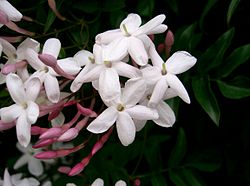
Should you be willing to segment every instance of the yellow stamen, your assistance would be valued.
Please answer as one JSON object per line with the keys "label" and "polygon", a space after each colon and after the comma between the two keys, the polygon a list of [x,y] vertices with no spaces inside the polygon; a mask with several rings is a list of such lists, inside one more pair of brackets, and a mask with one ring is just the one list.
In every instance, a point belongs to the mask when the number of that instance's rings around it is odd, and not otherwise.
{"label": "yellow stamen", "polygon": [[167,73],[166,66],[164,62],[162,65],[162,72],[161,70],[162,75],[166,75]]}
{"label": "yellow stamen", "polygon": [[123,29],[126,35],[126,36],[130,36],[130,34],[129,34],[127,29],[125,25],[126,24],[122,24]]}
{"label": "yellow stamen", "polygon": [[119,112],[123,111],[125,109],[124,105],[120,103],[119,105],[118,103],[117,109]]}

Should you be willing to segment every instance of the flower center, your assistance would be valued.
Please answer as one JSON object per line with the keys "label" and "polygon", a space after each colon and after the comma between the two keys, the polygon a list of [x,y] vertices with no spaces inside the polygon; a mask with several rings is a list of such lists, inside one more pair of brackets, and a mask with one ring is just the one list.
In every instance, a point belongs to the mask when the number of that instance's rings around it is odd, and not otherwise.
{"label": "flower center", "polygon": [[88,58],[92,64],[95,64],[95,62],[94,58],[90,57],[88,57]]}
{"label": "flower center", "polygon": [[151,96],[152,95],[147,95],[146,99],[147,97],[147,100],[150,100]]}
{"label": "flower center", "polygon": [[109,68],[113,67],[112,66],[112,63],[109,61],[104,61],[105,66]]}
{"label": "flower center", "polygon": [[25,102],[21,104],[24,109],[27,109],[28,108],[28,104]]}
{"label": "flower center", "polygon": [[129,34],[127,29],[125,25],[126,24],[122,24],[122,27],[125,33],[125,36],[130,36],[130,34]]}
{"label": "flower center", "polygon": [[166,75],[167,73],[166,66],[164,62],[162,65],[162,70],[161,71],[162,75]]}
{"label": "flower center", "polygon": [[124,110],[125,108],[125,106],[124,105],[120,103],[120,104],[117,105],[117,110],[120,112]]}

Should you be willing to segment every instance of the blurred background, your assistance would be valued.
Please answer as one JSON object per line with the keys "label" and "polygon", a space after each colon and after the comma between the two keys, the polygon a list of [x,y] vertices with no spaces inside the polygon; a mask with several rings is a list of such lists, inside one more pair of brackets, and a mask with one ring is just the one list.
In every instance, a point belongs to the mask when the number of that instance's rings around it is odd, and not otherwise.
{"label": "blurred background", "polygon": [[[107,142],[102,150],[95,155],[90,163],[82,174],[73,178],[59,173],[61,180],[56,180],[54,185],[62,185],[71,181],[79,185],[89,183],[98,177],[102,177],[107,185],[112,185],[117,179],[123,179],[131,186],[137,178],[141,181],[141,185],[151,185],[155,186],[170,185],[190,186],[217,185],[250,185],[250,99],[250,83],[249,70],[250,48],[250,4],[248,0],[146,0],[142,1],[126,0],[73,0],[69,1],[63,0],[56,0],[58,10],[66,20],[60,20],[50,9],[46,0],[26,0],[25,3],[21,0],[10,1],[23,15],[33,18],[17,23],[19,26],[35,33],[33,38],[42,43],[50,37],[58,37],[62,43],[61,58],[71,56],[81,49],[92,50],[96,34],[119,27],[120,22],[130,13],[136,13],[140,15],[145,23],[159,14],[166,14],[165,23],[173,33],[175,41],[170,53],[180,50],[186,50],[198,59],[195,66],[187,72],[179,75],[191,98],[190,106],[177,98],[167,101],[175,112],[177,120],[172,128],[161,128],[149,121],[145,128],[137,134],[135,142],[128,147],[124,147],[120,144],[116,134]],[[15,128],[0,133],[0,170],[2,175],[5,167],[11,167],[21,153],[15,148],[16,142]],[[2,107],[10,104],[10,98],[1,84],[0,95],[0,106]],[[156,46],[164,44],[166,33],[155,35],[154,41]],[[86,152],[69,155],[68,160],[72,162],[77,162],[83,158]],[[15,36],[20,35],[5,28],[1,28],[0,36]],[[50,175],[56,174],[56,170],[60,163],[49,170]],[[164,51],[158,50],[165,61],[167,57]],[[27,171],[24,167],[21,171]]]}

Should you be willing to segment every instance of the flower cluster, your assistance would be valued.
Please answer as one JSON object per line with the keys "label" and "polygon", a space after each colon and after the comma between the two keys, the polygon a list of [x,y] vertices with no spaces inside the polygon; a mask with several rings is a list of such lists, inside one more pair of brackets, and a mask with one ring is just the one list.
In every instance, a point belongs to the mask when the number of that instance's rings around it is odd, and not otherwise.
{"label": "flower cluster", "polygon": [[[143,128],[147,120],[152,120],[158,125],[164,127],[171,127],[175,122],[175,114],[165,100],[178,96],[186,103],[190,103],[190,99],[184,86],[177,76],[191,68],[196,62],[196,58],[185,51],[177,51],[165,61],[159,55],[153,41],[150,36],[160,33],[164,33],[168,28],[164,23],[165,15],[159,15],[142,25],[141,17],[136,14],[129,14],[120,24],[119,28],[101,33],[96,36],[93,51],[82,50],[77,52],[74,56],[65,58],[58,58],[62,44],[58,38],[48,38],[41,48],[39,42],[31,38],[26,38],[17,48],[5,39],[0,37],[0,54],[8,60],[1,65],[0,83],[5,84],[14,104],[0,109],[0,131],[16,127],[17,138],[22,147],[27,147],[31,141],[31,135],[39,135],[39,140],[32,148],[38,148],[45,147],[51,144],[70,141],[77,137],[81,130],[86,129],[90,132],[97,134],[107,132],[97,140],[89,155],[73,167],[60,167],[58,170],[72,176],[80,173],[89,162],[91,158],[104,144],[111,134],[115,125],[120,142],[125,146],[129,145],[135,140],[136,132]],[[21,14],[5,0],[1,0],[0,5],[0,22],[1,26],[18,21],[22,18]],[[88,141],[84,142],[76,147],[53,149],[37,153],[35,157],[39,159],[51,159],[65,156],[83,148]],[[84,91],[87,83],[91,83],[95,93],[90,99],[89,106],[85,107],[83,97],[79,98],[80,92]],[[75,108],[76,113],[70,121],[66,122],[62,111],[67,107]],[[43,116],[48,116],[48,121],[52,123],[52,128],[46,128],[36,125],[38,119]],[[96,98],[100,97],[105,107],[98,112],[94,112]],[[173,35],[169,31],[166,47],[168,57],[173,42]]]}

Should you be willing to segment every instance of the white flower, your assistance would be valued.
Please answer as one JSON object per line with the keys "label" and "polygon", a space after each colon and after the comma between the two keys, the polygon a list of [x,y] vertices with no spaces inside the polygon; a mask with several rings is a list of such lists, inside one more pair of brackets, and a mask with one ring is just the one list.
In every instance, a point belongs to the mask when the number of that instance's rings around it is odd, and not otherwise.
{"label": "white flower", "polygon": [[7,169],[5,169],[4,175],[4,179],[2,185],[0,181],[0,184],[2,186],[36,186],[40,185],[39,181],[34,178],[30,177],[31,178],[22,178],[22,174],[21,173],[10,176],[10,175]]}
{"label": "white flower", "polygon": [[152,93],[151,97],[149,101],[149,106],[155,107],[162,99],[168,87],[172,88],[180,98],[184,100],[186,103],[190,103],[190,99],[187,92],[185,88],[181,82],[176,75],[186,71],[190,68],[196,63],[197,59],[189,54],[188,52],[182,51],[175,52],[166,62],[163,61],[156,51],[154,47],[151,47],[150,52],[150,57],[154,66],[149,66],[143,69],[142,70],[143,76],[148,84],[154,85],[154,89]]}
{"label": "white flower", "polygon": [[[101,113],[95,120],[91,122],[87,128],[90,132],[97,133],[102,133],[106,131],[116,122],[116,127],[119,139],[124,146],[126,146],[130,144],[134,141],[136,129],[134,123],[133,119],[143,120],[156,119],[159,117],[157,112],[153,109],[140,105],[136,105],[142,97],[145,91],[146,87],[145,82],[141,79],[137,78],[135,79],[131,79],[126,82],[125,86],[121,91],[120,87],[117,91],[120,92],[119,96],[109,102],[104,101],[108,108]],[[101,91],[100,94],[101,96]]]}
{"label": "white flower", "polygon": [[119,75],[129,78],[139,77],[142,73],[138,69],[124,62],[120,61],[114,61],[110,60],[111,53],[111,49],[105,46],[101,46],[96,44],[94,46],[94,50],[95,62],[97,63],[89,72],[85,73],[84,74],[80,73],[79,74],[73,82],[71,86],[71,91],[75,91],[79,89],[82,83],[89,82],[93,82],[93,86],[97,89],[99,90],[101,96],[104,101],[109,101],[119,96],[120,83],[119,79]]}
{"label": "white flower", "polygon": [[[28,165],[28,169],[31,174],[35,176],[40,176],[44,173],[44,169],[41,161],[41,159],[34,158],[33,155],[37,153],[41,152],[41,149],[33,149],[30,144],[25,148],[18,143],[16,145],[19,151],[21,151],[23,154],[16,162],[14,165],[14,169],[17,169],[25,165],[26,164]],[[46,163],[52,163],[55,161],[53,160],[42,160],[43,161]]]}
{"label": "white flower", "polygon": [[[99,178],[98,178],[90,185],[93,186],[104,186],[104,182],[103,179]],[[122,180],[118,180],[115,184],[115,186],[126,186],[127,185],[126,182],[125,182]]]}
{"label": "white flower", "polygon": [[[20,62],[26,60],[26,51],[29,47],[30,50],[35,50],[33,51],[38,52],[40,47],[40,44],[36,41],[30,38],[25,39],[17,48],[17,49],[11,44],[7,41],[3,39],[0,38],[0,47],[1,45],[3,49],[2,50],[3,52],[6,56],[7,60],[6,65],[9,64],[15,64],[18,62]],[[29,76],[26,66],[25,67],[17,69],[17,73],[21,78],[23,81],[27,80]],[[1,72],[0,75],[0,84],[4,83],[5,81],[5,74],[4,76]]]}
{"label": "white flower", "polygon": [[[41,83],[44,83],[44,87],[48,98],[52,103],[56,103],[59,101],[60,97],[60,90],[58,81],[56,77],[57,76],[59,76],[52,68],[44,64],[38,57],[38,53],[33,50],[28,49],[26,55],[28,63],[36,70],[38,70],[29,78],[32,79],[33,77],[37,77],[40,79]],[[50,38],[44,43],[42,54],[47,54],[51,56],[56,60],[59,54],[59,52],[61,48],[61,44],[59,40],[55,38]],[[73,58],[67,58],[59,60],[58,59],[57,64],[68,74],[73,75],[77,74],[80,70],[81,69],[78,65]]]}
{"label": "white flower", "polygon": [[112,45],[113,50],[112,51],[113,53],[112,60],[116,60],[125,57],[129,53],[130,55],[135,61],[138,65],[143,66],[147,64],[148,60],[148,55],[145,46],[141,37],[151,34],[161,33],[167,31],[167,26],[161,23],[165,20],[165,15],[159,15],[154,18],[145,24],[140,26],[142,22],[140,16],[136,14],[130,14],[120,23],[120,29],[111,30],[97,35],[96,38],[96,43],[101,44],[108,44]]}
{"label": "white flower", "polygon": [[39,93],[41,85],[39,79],[35,78],[28,82],[24,84],[20,78],[20,77],[15,74],[9,73],[6,78],[6,84],[11,97],[15,103],[9,107],[5,107],[0,109],[0,117],[3,122],[11,122],[16,120],[16,131],[18,140],[21,145],[27,147],[30,141],[31,135],[30,131],[31,125],[35,123],[39,115],[39,108],[35,101]]}
{"label": "white flower", "polygon": [[[6,0],[0,0],[0,12],[4,12],[2,13],[6,16],[7,20],[16,21],[14,22],[19,21],[23,18],[21,17],[23,17],[21,13]],[[0,23],[0,28],[4,25]]]}

